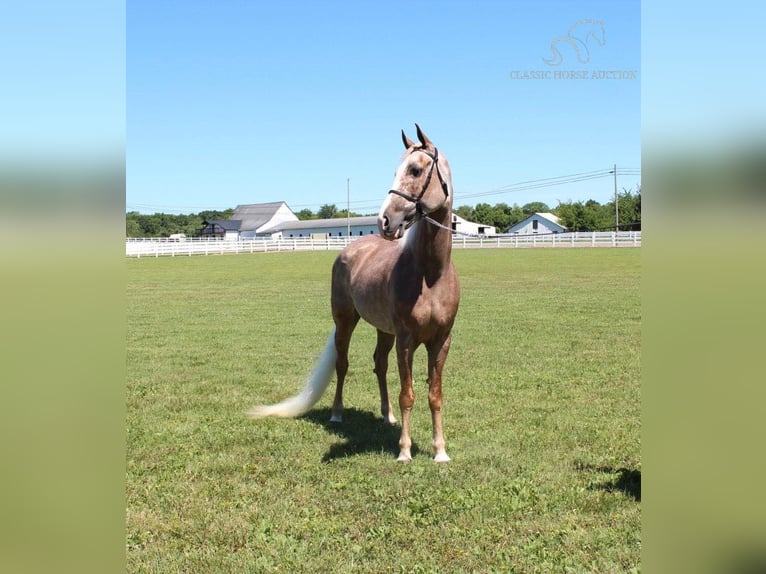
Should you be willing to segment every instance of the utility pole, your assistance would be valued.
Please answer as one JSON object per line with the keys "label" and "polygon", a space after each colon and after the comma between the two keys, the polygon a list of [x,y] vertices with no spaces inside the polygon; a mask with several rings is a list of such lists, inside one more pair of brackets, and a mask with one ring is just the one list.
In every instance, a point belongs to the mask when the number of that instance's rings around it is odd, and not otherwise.
{"label": "utility pole", "polygon": [[347,236],[350,237],[350,178],[347,178]]}
{"label": "utility pole", "polygon": [[615,213],[615,232],[619,231],[619,211],[618,203],[617,180],[617,167],[614,163],[614,191]]}

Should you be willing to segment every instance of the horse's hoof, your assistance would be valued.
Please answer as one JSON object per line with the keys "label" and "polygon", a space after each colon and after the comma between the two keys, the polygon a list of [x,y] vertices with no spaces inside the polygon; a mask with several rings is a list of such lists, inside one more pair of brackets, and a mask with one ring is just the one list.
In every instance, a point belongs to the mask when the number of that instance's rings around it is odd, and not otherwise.
{"label": "horse's hoof", "polygon": [[332,415],[330,419],[330,422],[333,423],[341,423],[342,421],[342,415]]}
{"label": "horse's hoof", "polygon": [[381,420],[385,423],[391,425],[395,425],[397,422],[396,418],[392,416],[387,417],[383,416]]}
{"label": "horse's hoof", "polygon": [[406,463],[411,461],[412,459],[411,454],[408,452],[402,451],[399,455],[397,459],[398,462]]}
{"label": "horse's hoof", "polygon": [[450,457],[445,453],[447,452],[443,452],[441,453],[437,453],[434,458],[433,460],[438,463],[444,463],[449,462],[451,461]]}

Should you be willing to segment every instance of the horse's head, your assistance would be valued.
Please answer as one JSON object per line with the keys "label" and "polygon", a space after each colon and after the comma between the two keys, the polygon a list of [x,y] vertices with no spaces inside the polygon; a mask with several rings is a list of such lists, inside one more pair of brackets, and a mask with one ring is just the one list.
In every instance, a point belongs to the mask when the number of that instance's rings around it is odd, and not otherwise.
{"label": "horse's head", "polygon": [[391,189],[380,209],[378,217],[378,225],[381,236],[390,240],[401,238],[406,229],[426,215],[445,209],[451,210],[452,200],[452,191],[451,174],[448,162],[416,124],[418,143],[411,141],[402,130],[402,138],[406,151],[402,162],[397,169]]}

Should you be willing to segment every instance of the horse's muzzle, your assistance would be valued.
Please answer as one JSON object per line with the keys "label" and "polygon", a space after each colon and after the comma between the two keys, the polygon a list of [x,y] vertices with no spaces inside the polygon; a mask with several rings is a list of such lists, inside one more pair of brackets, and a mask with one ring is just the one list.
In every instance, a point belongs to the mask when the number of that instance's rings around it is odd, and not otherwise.
{"label": "horse's muzzle", "polygon": [[405,194],[388,192],[389,194],[381,207],[378,216],[378,226],[380,235],[384,238],[390,240],[395,240],[401,238],[406,230],[414,223],[418,216],[418,201],[406,200]]}
{"label": "horse's muzzle", "polygon": [[382,214],[378,218],[378,226],[380,235],[385,239],[390,240],[395,240],[401,237],[404,231],[404,220],[402,220],[396,224],[393,223],[388,215]]}

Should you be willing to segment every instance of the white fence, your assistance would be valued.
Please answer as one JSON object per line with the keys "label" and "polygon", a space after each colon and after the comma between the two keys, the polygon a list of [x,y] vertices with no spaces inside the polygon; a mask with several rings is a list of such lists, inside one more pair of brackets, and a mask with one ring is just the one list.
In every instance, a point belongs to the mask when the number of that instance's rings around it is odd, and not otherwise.
{"label": "white fence", "polygon": [[[189,238],[184,240],[156,239],[126,239],[126,256],[133,257],[184,256],[295,251],[316,251],[339,250],[358,237],[330,237],[322,239],[301,238],[236,240]],[[555,234],[525,235],[500,235],[488,237],[477,237],[455,236],[453,240],[453,248],[519,248],[554,247],[641,247],[641,231],[625,231],[623,232],[579,232]]]}

